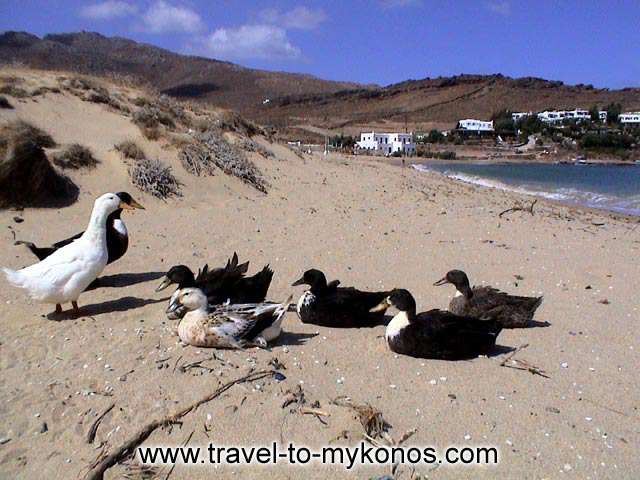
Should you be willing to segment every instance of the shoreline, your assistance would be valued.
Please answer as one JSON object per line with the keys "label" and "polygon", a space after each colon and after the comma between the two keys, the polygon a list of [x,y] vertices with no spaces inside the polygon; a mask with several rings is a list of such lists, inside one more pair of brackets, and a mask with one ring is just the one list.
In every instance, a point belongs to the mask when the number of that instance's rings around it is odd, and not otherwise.
{"label": "shoreline", "polygon": [[[623,220],[630,223],[640,223],[640,214],[636,215],[603,208],[593,207],[576,202],[566,201],[549,198],[533,192],[529,193],[512,188],[502,188],[485,185],[450,177],[442,173],[435,170],[423,170],[415,169],[412,165],[431,165],[435,164],[442,165],[444,164],[461,165],[469,164],[469,161],[459,160],[448,160],[428,159],[425,161],[408,161],[403,167],[401,158],[388,158],[373,156],[366,156],[368,160],[378,163],[391,165],[402,168],[411,168],[422,174],[435,174],[438,178],[460,184],[495,192],[499,192],[508,193],[526,199],[533,199],[553,205],[568,208],[580,210],[593,215],[598,215],[616,220]],[[489,165],[519,163],[556,164],[556,162],[503,162],[490,161],[486,162],[473,162],[474,164]],[[607,163],[603,163],[596,165],[584,165],[587,166],[611,166],[615,165],[624,166],[635,166],[640,168],[637,164],[627,164],[623,165]],[[363,156],[356,156],[356,158],[363,158]]]}

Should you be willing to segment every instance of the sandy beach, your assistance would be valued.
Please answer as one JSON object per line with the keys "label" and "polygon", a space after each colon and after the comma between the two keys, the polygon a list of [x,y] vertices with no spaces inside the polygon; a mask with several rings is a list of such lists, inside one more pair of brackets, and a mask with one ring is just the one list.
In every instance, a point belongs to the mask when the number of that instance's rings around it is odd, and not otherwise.
{"label": "sandy beach", "polygon": [[[64,209],[1,210],[0,265],[16,269],[34,262],[26,248],[12,245],[16,239],[48,244],[84,229],[94,199],[105,191],[129,191],[147,210],[123,214],[132,240],[127,255],[103,271],[104,286],[80,296],[82,318],[51,321],[47,317],[54,307],[30,302],[22,292],[1,281],[0,476],[7,478],[81,478],[102,450],[117,447],[150,420],[175,412],[250,370],[271,369],[275,359],[284,365],[282,382],[270,378],[236,386],[183,418],[183,424],[153,433],[145,445],[218,444],[256,445],[288,441],[311,447],[360,442],[363,430],[352,410],[331,403],[342,395],[377,408],[392,427],[388,433],[395,439],[416,428],[408,446],[490,445],[500,448],[500,465],[489,467],[403,467],[395,478],[619,479],[640,477],[640,382],[636,368],[640,365],[638,274],[640,235],[637,219],[539,201],[533,215],[518,211],[498,217],[499,212],[529,200],[511,193],[480,188],[368,158],[318,154],[298,156],[284,146],[254,139],[276,155],[268,159],[249,154],[271,185],[267,196],[222,173],[212,177],[192,177],[179,163],[175,147],[145,139],[129,119],[104,107],[64,94],[48,94],[40,99],[15,102],[15,110],[0,112],[0,122],[20,117],[46,129],[60,143],[79,142],[90,146],[101,163],[94,171],[69,174],[81,188],[79,201]],[[420,310],[447,307],[454,288],[431,286],[451,268],[465,269],[473,284],[487,283],[519,295],[545,295],[533,328],[502,331],[492,356],[457,362],[423,360],[395,355],[385,345],[383,328],[337,330],[302,324],[293,312],[287,313],[282,337],[270,350],[214,351],[181,345],[164,312],[170,292],[153,292],[162,274],[173,264],[221,266],[235,251],[253,273],[267,263],[276,271],[268,297],[275,301],[302,294],[302,288],[289,286],[308,268],[318,268],[344,285],[380,290],[403,286],[413,292]],[[112,145],[133,138],[151,155],[167,162],[183,185],[181,198],[162,201],[135,189],[130,183],[122,160]],[[389,467],[368,467],[347,472],[339,467],[188,467],[177,465],[170,478],[366,478],[388,475]],[[525,346],[514,356],[544,371],[547,377],[501,365],[513,348]],[[307,405],[328,414],[320,417],[299,412],[295,404],[282,408],[286,399],[300,387]],[[93,421],[112,404],[116,405],[100,423],[93,445],[84,440]],[[121,464],[108,470],[105,479],[133,475],[131,467]]]}

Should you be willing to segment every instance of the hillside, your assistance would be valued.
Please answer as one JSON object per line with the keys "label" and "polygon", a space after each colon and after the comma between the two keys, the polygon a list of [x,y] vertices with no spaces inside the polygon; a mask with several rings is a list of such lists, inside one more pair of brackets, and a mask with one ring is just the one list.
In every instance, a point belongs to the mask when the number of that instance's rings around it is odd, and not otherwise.
{"label": "hillside", "polygon": [[[0,36],[0,62],[11,63],[18,62],[29,67],[77,72],[95,75],[127,77],[180,99],[198,101],[232,109],[259,122],[283,127],[288,126],[317,127],[357,131],[363,127],[407,127],[411,129],[449,128],[459,119],[469,117],[487,119],[497,110],[532,111],[553,108],[603,106],[612,102],[621,103],[626,110],[640,110],[640,87],[618,90],[598,89],[588,85],[567,86],[561,82],[532,78],[515,79],[500,75],[468,75],[411,80],[383,87],[323,80],[307,75],[248,69],[231,63],[197,57],[181,55],[153,46],[118,37],[108,37],[88,32],[48,35],[42,38],[23,32],[6,32]],[[271,102],[263,104],[267,97]]]}
{"label": "hillside", "polygon": [[543,109],[603,106],[613,102],[621,103],[625,110],[640,109],[640,88],[630,88],[619,90],[598,89],[588,85],[567,86],[561,82],[532,78],[515,79],[499,75],[484,76],[478,75],[461,75],[455,77],[415,80],[394,84],[386,87],[368,90],[362,89],[315,95],[289,96],[275,100],[260,112],[258,119],[264,121],[278,119],[333,128],[379,124],[383,122],[400,125],[406,123],[413,128],[425,128],[431,125],[446,124],[451,125],[461,118],[489,119],[494,112],[504,109],[515,111],[538,111]]}
{"label": "hillside", "polygon": [[357,87],[355,83],[326,81],[309,75],[274,72],[244,68],[231,63],[191,56],[181,55],[153,46],[118,37],[106,37],[97,33],[88,32],[46,35],[43,39],[25,32],[6,32],[0,35],[0,63],[18,63],[35,68],[69,71],[93,75],[125,76],[181,99],[202,101],[244,112],[254,110],[264,99],[294,94],[327,93]]}

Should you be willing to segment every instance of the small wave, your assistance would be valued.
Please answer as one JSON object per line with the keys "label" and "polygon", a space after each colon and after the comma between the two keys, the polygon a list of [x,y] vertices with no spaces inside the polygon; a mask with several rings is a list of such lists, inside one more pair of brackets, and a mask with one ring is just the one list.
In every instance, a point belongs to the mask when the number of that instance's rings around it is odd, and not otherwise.
{"label": "small wave", "polygon": [[602,209],[630,215],[640,216],[640,195],[628,197],[620,197],[594,192],[578,190],[573,188],[559,188],[544,190],[535,185],[510,185],[497,180],[458,172],[450,170],[440,171],[424,165],[412,165],[417,171],[437,173],[458,181],[483,187],[512,192],[524,195],[535,196],[555,201],[592,208]]}

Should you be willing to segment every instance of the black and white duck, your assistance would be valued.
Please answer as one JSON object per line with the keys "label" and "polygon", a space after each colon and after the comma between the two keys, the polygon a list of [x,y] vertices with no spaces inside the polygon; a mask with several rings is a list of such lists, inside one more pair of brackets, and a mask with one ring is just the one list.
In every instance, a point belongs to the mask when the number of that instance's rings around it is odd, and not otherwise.
{"label": "black and white duck", "polygon": [[[177,291],[184,288],[200,288],[208,298],[209,305],[218,305],[227,302],[234,304],[259,303],[265,300],[274,273],[267,264],[260,272],[252,276],[245,276],[250,262],[239,264],[238,257],[235,252],[232,259],[228,260],[224,267],[209,270],[208,264],[199,270],[197,276],[186,265],[178,265],[171,267],[155,291],[161,291],[173,284],[177,285]],[[171,313],[170,318],[177,319],[184,313],[184,309],[179,309]]]}
{"label": "black and white duck", "polygon": [[125,208],[125,201],[114,193],[107,193],[96,199],[87,228],[79,238],[60,248],[40,262],[17,271],[6,268],[2,268],[8,281],[14,286],[25,289],[33,300],[56,305],[56,313],[62,312],[62,304],[71,302],[75,315],[79,314],[77,301],[80,295],[100,274],[106,266],[108,259],[106,224],[108,216],[118,209]]}
{"label": "black and white duck", "polygon": [[436,309],[421,313],[416,313],[416,301],[408,290],[395,289],[376,307],[371,311],[382,312],[393,306],[399,311],[386,327],[385,338],[390,349],[399,354],[422,358],[449,360],[470,359],[489,352],[495,345],[496,339],[502,328],[500,324],[494,320],[481,320]]}
{"label": "black and white duck", "polygon": [[183,342],[198,347],[227,348],[244,348],[248,346],[256,346],[265,348],[280,335],[282,321],[287,311],[290,299],[282,303],[262,303],[238,305],[228,304],[221,305],[209,310],[209,304],[207,296],[198,288],[184,288],[178,290],[167,310],[167,316],[179,310],[185,311],[178,326],[178,335]]}
{"label": "black and white duck", "polygon": [[301,322],[330,327],[348,328],[359,327],[368,327],[383,324],[384,312],[378,313],[373,313],[369,311],[391,293],[387,291],[377,292],[360,291],[352,287],[339,287],[340,282],[336,280],[328,283],[323,272],[316,269],[310,269],[305,272],[301,278],[292,284],[291,286],[306,285],[310,287],[300,298],[297,304],[297,312]]}
{"label": "black and white duck", "polygon": [[451,270],[440,280],[433,284],[437,286],[448,284],[453,284],[456,288],[457,292],[450,302],[449,309],[453,313],[485,319],[490,318],[497,320],[505,328],[519,328],[526,327],[531,322],[536,311],[543,301],[543,297],[532,297],[511,295],[490,286],[477,286],[471,287],[466,273],[460,270]]}
{"label": "black and white duck", "polygon": [[[125,224],[121,217],[122,209],[144,209],[128,192],[118,192],[114,194],[121,200],[122,207],[117,209],[107,217],[106,226],[106,236],[108,256],[107,264],[109,264],[121,258],[127,252],[129,241],[128,232]],[[25,245],[39,260],[43,260],[59,249],[67,245],[80,238],[84,231],[73,236],[55,243],[47,247],[38,247],[34,243],[25,241],[16,241],[15,245]]]}

